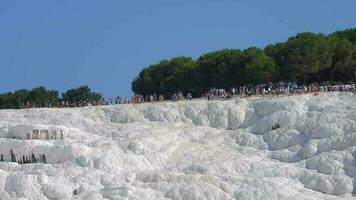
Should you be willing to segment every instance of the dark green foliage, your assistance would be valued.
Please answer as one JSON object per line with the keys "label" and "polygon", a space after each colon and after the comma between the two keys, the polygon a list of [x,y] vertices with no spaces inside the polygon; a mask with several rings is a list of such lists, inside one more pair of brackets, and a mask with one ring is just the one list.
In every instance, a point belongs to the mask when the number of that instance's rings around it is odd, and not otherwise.
{"label": "dark green foliage", "polygon": [[[43,87],[39,87],[35,88],[30,91],[29,92],[27,98],[24,98],[24,103],[27,100],[36,105],[40,107],[41,107],[45,106],[49,104],[53,104],[57,102],[58,100],[58,92],[53,90],[47,90]],[[15,93],[16,94],[17,90]]]}
{"label": "dark green foliage", "polygon": [[[61,100],[58,95],[58,91],[52,90],[48,90],[41,86],[42,87],[37,87],[31,90],[21,89],[14,92],[11,92],[0,94],[0,109],[15,109],[24,108],[28,104],[32,107],[48,107],[55,106]],[[83,86],[78,88],[69,90],[62,94],[63,96],[63,100],[71,102],[75,101],[86,100],[98,100],[102,98],[101,94],[94,92],[87,86]]]}
{"label": "dark green foliage", "polygon": [[296,37],[292,37],[288,39],[285,43],[281,43],[274,47],[269,46],[265,49],[269,54],[273,56],[276,62],[280,69],[280,78],[285,79],[294,80],[298,80],[304,82],[311,80],[315,80],[319,79],[319,74],[323,69],[327,69],[331,66],[332,54],[332,47],[329,38],[322,34],[306,33],[299,33]]}
{"label": "dark green foliage", "polygon": [[186,57],[177,57],[170,60],[162,60],[159,64],[151,65],[149,67],[142,70],[139,75],[132,83],[132,88],[136,93],[143,94],[153,94],[153,93],[170,95],[173,93],[178,91],[187,92],[194,88],[194,80],[193,73],[196,68],[196,63],[192,58]]}
{"label": "dark green foliage", "polygon": [[0,94],[0,108],[3,109],[7,109],[5,108],[11,109],[20,108],[19,104],[18,106],[18,101],[16,96],[12,93],[7,93],[5,94]]}
{"label": "dark green foliage", "polygon": [[226,49],[207,53],[201,56],[195,61],[190,58],[184,57],[179,57],[168,60],[164,60],[157,64],[151,65],[141,71],[138,76],[132,83],[132,89],[135,93],[143,95],[157,93],[168,95],[178,91],[187,92],[191,92],[196,95],[204,92],[211,87],[226,88],[250,84],[272,82],[282,80],[291,80],[305,83],[327,81],[348,82],[356,81],[356,29],[348,29],[344,31],[339,31],[328,35],[305,32],[289,38],[286,42],[283,42],[272,45],[268,45],[265,49],[251,48],[242,51],[238,49]]}
{"label": "dark green foliage", "polygon": [[349,40],[345,38],[341,38],[337,36],[331,35],[333,36],[330,36],[332,51],[333,52],[331,65],[329,69],[323,71],[324,75],[324,79],[333,80],[343,81],[352,80],[354,74],[353,74],[356,69],[356,46],[352,44]]}
{"label": "dark green foliage", "polygon": [[229,87],[235,85],[242,84],[243,80],[236,79],[243,71],[241,61],[242,52],[238,49],[227,49],[219,51],[212,52],[201,56],[197,61],[197,69],[195,73],[195,78],[197,85],[195,86],[200,86],[200,89],[207,89],[213,87]]}
{"label": "dark green foliage", "polygon": [[354,45],[356,45],[356,28],[350,28],[352,29],[347,29],[343,31],[338,31],[332,34],[333,35],[337,36],[337,37],[346,39],[350,41]]}
{"label": "dark green foliage", "polygon": [[82,100],[83,101],[88,100],[92,101],[93,100],[100,100],[102,97],[103,96],[99,93],[94,92],[87,86],[83,86],[76,88],[67,90],[66,92],[62,93],[62,98],[64,101],[75,102]]}
{"label": "dark green foliage", "polygon": [[46,88],[42,87],[38,87],[28,91],[30,90],[22,89],[18,90],[13,93],[9,92],[9,93],[0,94],[0,109],[12,109],[23,108],[27,103],[27,102],[38,107],[43,107],[52,104],[56,103],[58,100],[58,92],[53,90],[47,90]]}
{"label": "dark green foliage", "polygon": [[256,48],[252,48],[248,49],[243,52],[242,61],[242,67],[245,71],[239,76],[243,75],[245,85],[246,84],[254,84],[264,82],[264,83],[273,81],[275,75],[277,71],[277,69],[274,61],[271,57],[267,56],[263,50]]}

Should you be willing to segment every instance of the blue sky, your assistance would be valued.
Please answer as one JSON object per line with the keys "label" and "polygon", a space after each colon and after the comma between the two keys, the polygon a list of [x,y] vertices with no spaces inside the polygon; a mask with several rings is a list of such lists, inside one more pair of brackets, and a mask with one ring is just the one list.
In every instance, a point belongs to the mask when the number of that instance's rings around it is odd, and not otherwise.
{"label": "blue sky", "polygon": [[131,95],[131,82],[141,69],[146,66],[174,56],[191,56],[195,58],[204,53],[225,48],[239,48],[243,49],[252,46],[263,47],[268,44],[283,41],[299,32],[309,31],[327,33],[347,28],[356,27],[356,0],[301,0],[297,1],[285,0],[251,0],[247,1],[237,0],[159,0],[143,1],[133,0],[129,1],[115,0],[62,0],[58,1],[38,0],[29,1],[9,0],[0,0],[0,92],[13,91],[20,88],[31,88],[41,85],[51,89],[62,91],[85,84],[109,97]]}

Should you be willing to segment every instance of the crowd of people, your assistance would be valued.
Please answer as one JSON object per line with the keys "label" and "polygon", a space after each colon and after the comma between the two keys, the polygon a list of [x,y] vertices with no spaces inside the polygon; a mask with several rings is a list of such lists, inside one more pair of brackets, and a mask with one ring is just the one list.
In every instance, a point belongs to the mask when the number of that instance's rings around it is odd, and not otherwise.
{"label": "crowd of people", "polygon": [[[40,106],[43,104],[37,104],[34,102],[27,101],[26,103],[21,103],[23,108],[32,108],[47,107],[51,108],[52,107],[62,108],[69,107],[79,107],[92,106],[109,105],[114,104],[113,100],[111,99],[106,100],[103,98],[99,100],[87,100],[69,101],[63,100],[53,103],[46,101],[44,104],[44,106]],[[117,103],[119,102],[114,102]]]}
{"label": "crowd of people", "polygon": [[[137,103],[156,102],[161,102],[165,100],[165,98],[163,94],[158,94],[160,95],[154,94],[144,96],[135,94],[137,95],[135,95],[133,96],[125,102],[123,103],[128,103],[128,104],[132,103],[136,104]],[[192,95],[191,93],[187,93],[187,95],[182,95],[184,94],[180,91],[176,92],[178,93],[173,93],[171,96],[171,100],[173,101],[186,100],[184,99],[191,100],[192,100]]]}
{"label": "crowd of people", "polygon": [[[250,96],[274,96],[278,97],[281,96],[288,96],[297,94],[301,95],[302,94],[314,93],[317,94],[320,92],[331,92],[335,91],[344,92],[353,92],[356,94],[356,84],[337,84],[331,85],[319,84],[315,83],[309,84],[299,84],[295,82],[281,81],[277,83],[266,83],[254,85],[249,85],[237,87],[233,87],[229,89],[221,88],[212,88],[202,95],[202,98],[205,98],[209,100],[222,99],[228,99],[234,96],[239,96],[243,97]],[[141,95],[136,95],[127,103],[140,103],[151,102],[164,101],[165,99],[162,94],[157,97],[157,94],[143,96]],[[188,100],[192,100],[192,94],[188,92],[185,96],[182,92],[178,91],[178,92],[171,95],[171,101]]]}
{"label": "crowd of people", "polygon": [[[299,84],[295,82],[282,81],[277,83],[268,83],[253,85],[249,85],[237,87],[233,87],[229,89],[219,88],[212,88],[201,96],[209,100],[224,99],[228,99],[234,96],[246,97],[251,96],[284,96],[289,95],[313,93],[338,91],[341,92],[352,92],[356,94],[356,85],[352,84],[326,85],[313,83],[307,85],[303,84]],[[130,98],[128,97],[124,98],[120,96],[116,97],[114,100],[110,98],[108,99],[101,98],[100,100],[90,100],[68,101],[63,100],[55,103],[46,102],[44,107],[55,107],[59,108],[70,107],[99,106],[103,105],[124,104],[136,104],[150,102],[160,102],[165,101],[166,97],[162,94],[141,95],[135,94]],[[192,94],[188,93],[184,95],[182,92],[178,91],[170,96],[170,100],[174,101],[187,100],[192,100]],[[21,104],[23,108],[28,108],[41,107],[29,101]]]}
{"label": "crowd of people", "polygon": [[[163,101],[165,100],[163,94],[157,95],[156,94],[150,95],[146,95],[146,96],[135,94],[130,98],[128,97],[124,98],[120,96],[116,97],[114,100],[111,98],[108,99],[102,98],[99,100],[90,100],[86,99],[86,100],[71,101],[63,100],[53,103],[47,101],[43,104],[37,104],[34,102],[27,101],[26,103],[22,102],[21,103],[21,107],[24,108],[37,108],[44,107],[53,108],[51,107],[60,108],[80,107],[91,106],[113,105],[116,104],[134,104],[150,102]],[[177,98],[177,100],[181,100],[183,98]],[[40,106],[43,105],[45,106]]]}
{"label": "crowd of people", "polygon": [[218,89],[214,88],[211,89],[202,96],[205,97],[209,100],[212,100],[217,98],[221,98],[223,99],[238,95],[243,96],[261,96],[263,97],[267,95],[270,96],[292,95],[297,94],[302,95],[300,94],[315,93],[316,96],[320,92],[331,92],[335,91],[344,92],[351,92],[356,93],[356,85],[352,84],[328,85],[318,84],[314,83],[306,85],[307,84],[299,84],[295,82],[291,82],[281,81],[282,82],[265,84],[250,85],[238,87],[234,87],[227,90],[223,88]]}

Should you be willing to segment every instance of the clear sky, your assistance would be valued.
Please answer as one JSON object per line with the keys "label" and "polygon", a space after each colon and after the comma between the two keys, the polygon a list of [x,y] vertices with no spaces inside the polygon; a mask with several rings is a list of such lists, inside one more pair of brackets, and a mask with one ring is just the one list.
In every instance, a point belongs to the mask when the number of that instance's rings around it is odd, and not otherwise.
{"label": "clear sky", "polygon": [[0,0],[0,92],[13,91],[20,88],[31,88],[42,85],[50,89],[55,89],[60,91],[86,84],[108,97],[131,95],[131,82],[141,69],[146,66],[174,56],[191,56],[195,58],[204,53],[225,48],[239,48],[243,49],[252,46],[263,47],[268,44],[283,41],[299,32],[309,31],[327,33],[347,28],[356,27],[356,0],[241,0],[140,0],[132,0],[128,1],[118,0],[60,0],[56,1],[42,0]]}

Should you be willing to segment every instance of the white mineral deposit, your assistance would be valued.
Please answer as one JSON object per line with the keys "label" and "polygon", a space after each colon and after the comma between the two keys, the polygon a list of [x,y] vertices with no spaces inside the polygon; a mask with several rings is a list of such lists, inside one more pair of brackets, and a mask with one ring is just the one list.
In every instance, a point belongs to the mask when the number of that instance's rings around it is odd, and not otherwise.
{"label": "white mineral deposit", "polygon": [[223,101],[218,100],[214,101],[200,100],[173,102],[152,103],[75,108],[43,108],[0,111],[0,199],[44,199],[128,199],[219,200],[228,199],[354,199],[356,194],[356,95],[349,93],[323,93],[318,96],[309,95],[273,98],[235,98]]}

